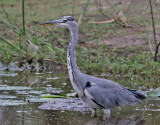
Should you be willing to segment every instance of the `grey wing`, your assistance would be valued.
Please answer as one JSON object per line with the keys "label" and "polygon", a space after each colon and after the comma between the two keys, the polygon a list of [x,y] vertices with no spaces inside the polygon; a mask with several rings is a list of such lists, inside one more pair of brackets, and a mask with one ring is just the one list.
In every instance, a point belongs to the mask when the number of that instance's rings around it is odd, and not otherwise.
{"label": "grey wing", "polygon": [[107,88],[96,85],[96,82],[95,84],[90,86],[85,89],[85,93],[87,93],[87,95],[86,96],[91,100],[102,108],[112,109],[116,107],[122,106],[127,104],[131,104],[130,105],[135,103],[136,102],[141,102],[141,100],[135,97],[134,94],[133,94],[126,89],[124,88],[114,87],[116,86],[108,88]]}

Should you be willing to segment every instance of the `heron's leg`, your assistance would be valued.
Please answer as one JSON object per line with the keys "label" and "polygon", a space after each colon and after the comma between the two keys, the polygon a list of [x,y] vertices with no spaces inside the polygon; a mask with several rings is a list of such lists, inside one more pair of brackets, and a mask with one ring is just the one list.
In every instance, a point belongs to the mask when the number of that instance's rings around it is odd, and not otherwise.
{"label": "heron's leg", "polygon": [[95,108],[91,108],[92,114],[91,113],[91,118],[95,117],[96,115],[96,109]]}
{"label": "heron's leg", "polygon": [[110,109],[103,109],[104,114],[110,114]]}
{"label": "heron's leg", "polygon": [[109,118],[110,116],[110,109],[103,109],[104,115],[103,114],[103,119]]}

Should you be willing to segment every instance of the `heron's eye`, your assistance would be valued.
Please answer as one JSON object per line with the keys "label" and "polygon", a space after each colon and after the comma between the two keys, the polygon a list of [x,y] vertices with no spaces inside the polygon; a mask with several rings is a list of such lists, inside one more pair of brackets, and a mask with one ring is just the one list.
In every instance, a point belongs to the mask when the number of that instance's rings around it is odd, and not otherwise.
{"label": "heron's eye", "polygon": [[63,20],[63,23],[66,23],[67,21],[68,20]]}

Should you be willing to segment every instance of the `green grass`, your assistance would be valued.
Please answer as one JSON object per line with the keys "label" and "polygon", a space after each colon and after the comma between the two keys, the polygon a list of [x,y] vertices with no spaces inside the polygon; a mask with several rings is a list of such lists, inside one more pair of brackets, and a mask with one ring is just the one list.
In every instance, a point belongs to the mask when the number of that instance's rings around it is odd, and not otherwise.
{"label": "green grass", "polygon": [[[61,3],[57,0],[53,1],[48,0],[44,1],[32,0],[25,1],[24,7],[25,11],[23,11],[21,1],[17,2],[16,0],[9,0],[7,1],[3,1],[3,6],[5,10],[0,9],[1,13],[0,14],[0,36],[6,39],[0,39],[0,62],[7,63],[7,64],[14,63],[27,67],[34,64],[36,68],[39,65],[45,69],[52,64],[60,65],[66,67],[66,52],[68,44],[70,40],[70,35],[68,31],[62,28],[44,27],[40,26],[39,23],[59,18],[64,15],[70,15],[74,12],[74,17],[77,21],[80,17],[82,23],[79,28],[79,38],[78,45],[76,49],[77,61],[78,65],[82,71],[91,74],[102,74],[100,73],[109,74],[114,80],[118,77],[124,77],[127,82],[137,86],[142,83],[147,87],[153,86],[159,86],[160,66],[160,61],[154,62],[152,58],[153,56],[147,48],[149,45],[148,41],[151,40],[147,38],[149,34],[153,33],[150,31],[145,31],[141,32],[137,31],[142,28],[140,27],[146,28],[144,27],[151,28],[151,20],[147,17],[149,17],[149,5],[144,8],[140,7],[145,3],[133,3],[127,6],[123,3],[117,7],[113,5],[108,8],[102,10],[111,19],[113,18],[115,13],[122,10],[126,17],[129,24],[130,25],[138,27],[137,30],[126,28],[124,28],[120,25],[116,23],[100,24],[95,24],[87,23],[97,20],[110,20],[105,17],[101,15],[101,13],[96,7],[95,3],[91,1],[86,10],[86,0],[76,1],[73,5],[71,0],[61,0]],[[108,40],[108,38],[115,38],[124,36],[129,35],[141,36],[143,40],[148,39],[147,44],[143,47],[136,46],[132,47],[132,46],[120,48],[119,46],[108,46],[103,42]],[[38,46],[38,53],[33,49],[31,50],[27,49],[31,42],[34,46]],[[154,8],[156,16],[160,9],[153,3]],[[155,22],[157,25],[160,20],[159,18],[155,18]],[[160,29],[157,27],[157,34]],[[148,5],[147,1],[144,5]],[[6,17],[7,14],[9,18]],[[82,11],[84,7],[84,11]],[[22,13],[24,12],[24,16]],[[102,5],[105,6],[106,4]],[[38,68],[34,69],[37,70]]]}
{"label": "green grass", "polygon": [[[81,68],[85,73],[86,70],[88,74],[92,74],[95,75],[99,74],[104,73],[108,76],[108,75],[111,77],[107,77],[107,78],[115,80],[118,77],[123,77],[127,80],[126,81],[122,81],[122,84],[126,83],[133,83],[132,87],[142,86],[142,84],[146,87],[155,87],[159,86],[160,78],[159,80],[160,70],[160,62],[154,62],[152,58],[152,55],[149,53],[144,54],[144,53],[138,54],[140,53],[133,53],[137,51],[135,49],[132,54],[132,56],[125,57],[127,56],[123,55],[119,55],[120,52],[122,52],[123,54],[124,50],[119,51],[119,52],[115,51],[112,51],[112,50],[108,48],[107,50],[110,50],[110,53],[106,54],[106,55],[103,53],[99,51],[98,50],[99,53],[97,54],[93,52],[96,50],[90,51],[90,53],[88,55],[83,53],[81,59],[78,59],[78,63]],[[116,82],[120,82],[118,78]],[[93,56],[94,54],[94,58]]]}

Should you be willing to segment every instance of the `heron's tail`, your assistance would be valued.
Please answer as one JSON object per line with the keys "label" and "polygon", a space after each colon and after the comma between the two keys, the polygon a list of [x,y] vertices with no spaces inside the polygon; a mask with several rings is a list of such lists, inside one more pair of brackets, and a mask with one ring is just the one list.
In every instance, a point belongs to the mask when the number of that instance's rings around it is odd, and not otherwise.
{"label": "heron's tail", "polygon": [[131,92],[138,98],[140,99],[144,99],[148,96],[145,95],[141,92],[137,90],[133,90],[129,89],[127,90]]}

